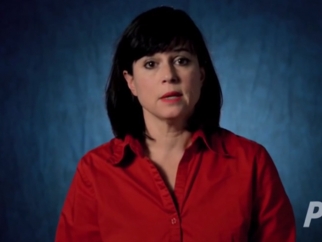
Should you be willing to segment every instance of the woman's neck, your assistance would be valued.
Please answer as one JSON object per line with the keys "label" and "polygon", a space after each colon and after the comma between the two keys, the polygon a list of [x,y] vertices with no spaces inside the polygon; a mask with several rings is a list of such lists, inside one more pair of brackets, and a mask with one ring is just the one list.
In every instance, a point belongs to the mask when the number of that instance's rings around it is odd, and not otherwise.
{"label": "woman's neck", "polygon": [[189,144],[191,136],[191,132],[185,130],[184,123],[164,121],[158,121],[150,122],[146,120],[146,131],[148,136],[153,139],[146,138],[145,145],[149,152],[153,152],[156,151],[164,153],[169,153],[179,151],[184,151]]}

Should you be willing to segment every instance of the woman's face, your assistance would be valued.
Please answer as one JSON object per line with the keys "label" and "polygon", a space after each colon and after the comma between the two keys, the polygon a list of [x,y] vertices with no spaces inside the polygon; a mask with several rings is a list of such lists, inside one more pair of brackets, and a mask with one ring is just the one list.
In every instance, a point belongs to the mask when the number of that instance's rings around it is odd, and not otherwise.
{"label": "woman's face", "polygon": [[198,58],[186,49],[182,48],[178,48],[169,52],[157,53],[151,56],[145,56],[133,63],[133,71],[131,76],[126,70],[123,74],[133,95],[137,97],[143,109],[145,119],[157,118],[164,120],[176,120],[185,121],[192,113],[195,105],[199,99],[201,87],[205,76],[204,69],[199,66]]}

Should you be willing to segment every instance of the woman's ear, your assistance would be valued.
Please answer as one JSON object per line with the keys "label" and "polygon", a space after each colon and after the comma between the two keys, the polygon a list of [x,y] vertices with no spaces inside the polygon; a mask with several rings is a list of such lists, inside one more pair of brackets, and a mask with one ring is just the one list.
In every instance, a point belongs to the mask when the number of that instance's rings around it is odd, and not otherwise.
{"label": "woman's ear", "polygon": [[135,87],[133,75],[129,74],[128,71],[124,70],[123,72],[123,76],[126,81],[129,88],[132,93],[132,95],[137,96],[136,88]]}

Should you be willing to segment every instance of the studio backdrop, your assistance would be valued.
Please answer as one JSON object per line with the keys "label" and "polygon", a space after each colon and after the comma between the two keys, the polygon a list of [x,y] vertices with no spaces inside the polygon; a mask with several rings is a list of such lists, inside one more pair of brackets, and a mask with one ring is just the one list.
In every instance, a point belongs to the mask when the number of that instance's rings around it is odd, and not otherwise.
{"label": "studio backdrop", "polygon": [[222,111],[221,126],[265,146],[273,158],[295,212],[297,227],[297,239],[301,242],[322,242],[322,22],[322,1],[269,0],[257,1],[241,0],[219,1],[212,0],[136,1],[96,0],[92,1],[52,0],[4,0],[0,5],[0,187],[0,242],[48,242],[53,241],[60,212],[78,161],[89,150],[109,140],[113,137],[104,106],[104,90],[117,40],[128,23],[141,12],[160,5],[168,5],[185,10],[194,20],[204,35],[223,89],[224,103]]}

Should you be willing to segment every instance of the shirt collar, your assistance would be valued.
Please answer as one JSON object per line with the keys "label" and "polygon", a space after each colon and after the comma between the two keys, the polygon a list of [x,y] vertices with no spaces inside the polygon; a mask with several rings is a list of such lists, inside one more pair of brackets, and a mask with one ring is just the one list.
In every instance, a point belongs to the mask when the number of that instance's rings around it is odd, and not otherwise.
{"label": "shirt collar", "polygon": [[232,148],[237,146],[234,143],[234,139],[232,139],[232,132],[222,128],[218,128],[214,133],[210,135],[206,135],[206,133],[201,129],[197,130],[193,135],[192,137],[192,141],[194,142],[199,139],[207,148],[209,150],[213,152],[222,156],[229,157],[234,157],[234,150],[236,149]]}
{"label": "shirt collar", "polygon": [[[223,128],[219,128],[216,132],[208,137],[202,129],[195,131],[192,136],[192,145],[195,145],[196,142],[201,142],[206,148],[212,152],[223,156],[230,157],[234,157],[234,155],[231,148],[232,144],[231,143],[232,141],[230,137],[231,132]],[[118,165],[123,159],[126,153],[127,152],[131,151],[135,154],[142,157],[144,156],[144,152],[141,143],[130,135],[126,135],[126,136],[123,140],[121,139],[115,138],[109,142],[108,149],[110,156],[109,162],[114,165]]]}

